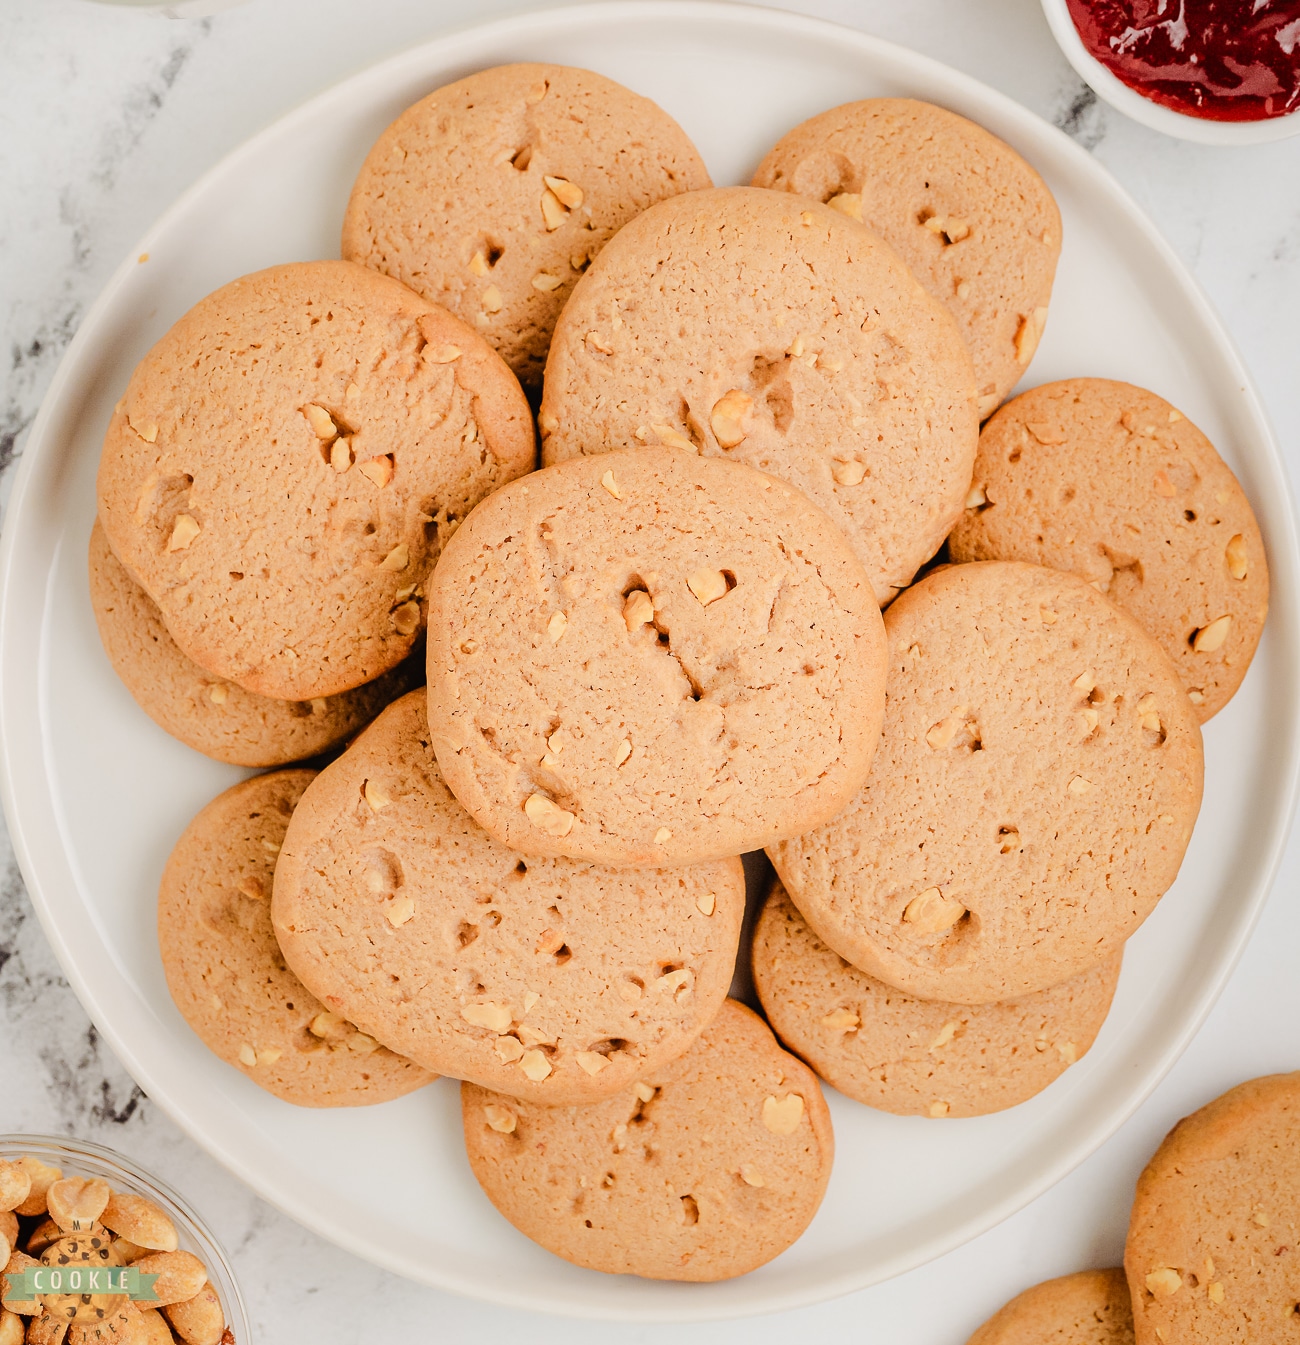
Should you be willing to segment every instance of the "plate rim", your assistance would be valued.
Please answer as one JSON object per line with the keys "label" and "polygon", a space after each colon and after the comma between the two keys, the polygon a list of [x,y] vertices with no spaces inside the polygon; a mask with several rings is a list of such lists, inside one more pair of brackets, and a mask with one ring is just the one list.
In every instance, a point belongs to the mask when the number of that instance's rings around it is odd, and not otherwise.
{"label": "plate rim", "polygon": [[1286,732],[1278,737],[1285,786],[1258,878],[1215,972],[1198,986],[1191,1011],[1138,1082],[1080,1141],[1032,1180],[929,1241],[923,1255],[900,1254],[806,1290],[759,1290],[745,1302],[701,1299],[685,1290],[654,1305],[565,1302],[500,1285],[493,1290],[457,1283],[450,1274],[367,1243],[343,1226],[326,1227],[293,1191],[269,1183],[170,1096],[166,1085],[113,1028],[60,932],[29,847],[24,820],[30,807],[16,777],[9,726],[23,707],[10,705],[10,628],[20,582],[15,558],[20,519],[47,444],[50,424],[84,350],[137,265],[137,259],[210,184],[349,89],[387,73],[455,60],[457,43],[517,37],[539,27],[551,36],[570,27],[599,20],[724,23],[834,42],[906,77],[913,73],[1046,135],[1157,253],[1195,311],[1236,383],[1242,408],[1262,452],[1250,461],[1281,501],[1268,555],[1276,599],[1290,595],[1288,623],[1274,615],[1274,638],[1289,640],[1280,654],[1296,667],[1296,581],[1300,563],[1295,507],[1278,442],[1238,350],[1195,278],[1118,180],[1069,137],[1007,94],[928,55],[830,20],[729,0],[584,0],[455,26],[368,64],[302,100],[226,153],[178,195],[130,250],[89,308],[56,370],[30,431],[15,477],[0,542],[0,793],[15,854],[39,922],[78,1000],[123,1064],[172,1122],[255,1193],[305,1227],[363,1259],[418,1282],[498,1306],[599,1320],[708,1321],[810,1306],[884,1281],[946,1254],[1001,1222],[1051,1188],[1109,1139],[1151,1094],[1195,1036],[1234,971],[1271,892],[1291,828],[1300,782],[1300,689],[1291,694]]}

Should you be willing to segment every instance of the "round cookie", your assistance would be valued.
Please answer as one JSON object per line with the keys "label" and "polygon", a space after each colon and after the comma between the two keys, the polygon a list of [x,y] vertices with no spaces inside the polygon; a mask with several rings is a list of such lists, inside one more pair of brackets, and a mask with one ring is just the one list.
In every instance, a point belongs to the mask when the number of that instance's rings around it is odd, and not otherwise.
{"label": "round cookie", "polygon": [[470,1167],[491,1201],[516,1228],[548,1250],[583,1267],[658,1279],[713,1282],[743,1274],[771,1260],[800,1236],[821,1204],[834,1157],[830,1114],[812,1071],[782,1049],[758,1015],[729,998],[689,1052],[663,1071],[643,1076],[634,1087],[587,1108],[548,1108],[498,1095],[471,1084],[462,1085],[462,1114]]}
{"label": "round cookie", "polygon": [[480,71],[434,92],[401,114],[372,147],[354,186],[343,225],[342,256],[393,276],[478,328],[527,386],[540,386],[554,322],[579,276],[611,236],[636,215],[663,198],[711,185],[702,159],[680,127],[655,103],[594,72],[553,64],[520,63]]}
{"label": "round cookie", "polygon": [[286,966],[271,926],[270,903],[276,859],[294,808],[316,772],[297,768],[256,776],[220,794],[195,817],[172,850],[161,880],[158,901],[158,935],[163,967],[173,1000],[187,1022],[214,1053],[275,1096],[302,1106],[346,1106],[383,1102],[429,1083],[434,1076],[356,1029],[316,999]]}
{"label": "round cookie", "polygon": [[853,802],[829,824],[768,850],[794,904],[823,941],[855,966],[920,998],[976,1005],[1011,999],[1061,983],[1111,959],[1174,881],[1199,808],[1204,770],[1199,726],[1171,663],[1135,621],[1076,576],[1020,563],[989,562],[938,568],[898,599],[886,616],[890,660],[884,730],[869,778]]}
{"label": "round cookie", "polygon": [[1012,1001],[971,1007],[915,998],[857,970],[818,940],[777,880],[760,914],[754,932],[752,963],[755,985],[768,1020],[784,1043],[812,1066],[820,1077],[846,1095],[869,1106],[896,1114],[962,1117],[982,1115],[1013,1107],[1042,1091],[1089,1050],[1109,1010],[1120,972],[1121,954],[1062,984]]}
{"label": "round cookie", "polygon": [[1160,643],[1177,668],[1202,723],[1218,712],[1236,691],[1253,657],[1268,612],[1269,578],[1263,543],[1253,512],[1235,477],[1200,429],[1155,393],[1113,380],[1079,378],[1039,386],[1004,405],[983,429],[969,504],[948,540],[952,560],[1022,560],[1078,573],[1128,611]]}
{"label": "round cookie", "polygon": [[1289,1342],[1300,1329],[1300,1279],[1296,1213],[1300,1198],[1300,1072],[1255,1078],[1234,1088],[1175,1125],[1137,1181],[1125,1252],[1125,1267],[1132,1298],[1137,1345],[1193,1341],[1200,1345]]}
{"label": "round cookie", "polygon": [[994,410],[1028,367],[1045,326],[1062,235],[1059,209],[1041,176],[1009,146],[974,123],[945,109],[915,99],[868,99],[835,107],[804,122],[786,134],[762,161],[752,180],[754,186],[788,191],[827,203],[868,227],[895,247],[919,282],[954,315],[974,358],[981,420]]}
{"label": "round cookie", "polygon": [[182,652],[209,672],[264,696],[303,701],[351,690],[393,668],[409,653],[424,624],[423,586],[447,536],[485,494],[533,466],[533,436],[527,403],[517,382],[488,345],[461,321],[392,280],[348,262],[321,261],[278,266],[235,281],[203,299],[171,328],[138,365],[106,432],[98,476],[99,515],[113,552],[160,609],[162,619]]}
{"label": "round cookie", "polygon": [[391,707],[310,786],[293,816],[277,868],[271,918],[288,964],[331,1009],[430,1069],[547,1105],[579,1105],[621,1091],[684,1053],[723,1002],[732,977],[745,903],[743,870],[736,859],[668,871],[615,871],[566,859],[523,859],[484,833],[444,786],[430,744],[423,691],[414,691]]}
{"label": "round cookie", "polygon": [[1035,1285],[1011,1300],[971,1336],[966,1345],[1134,1345],[1133,1316],[1128,1288],[1123,1271],[1117,1268],[1079,1272]]}
{"label": "round cookie", "polygon": [[798,487],[847,534],[884,606],[940,546],[967,497],[978,432],[970,357],[953,318],[914,279],[892,248],[833,209],[781,193],[741,187],[694,193],[659,203],[623,228],[580,281],[555,328],[539,420],[545,463],[656,443],[754,466]]}
{"label": "round cookie", "polygon": [[369,684],[333,697],[297,702],[263,697],[208,674],[180,651],[163,623],[157,607],[114,556],[98,520],[91,531],[89,554],[90,598],[103,646],[115,670],[141,708],[168,733],[210,758],[249,767],[277,766],[313,756],[352,736],[389,703],[420,680],[419,652]]}
{"label": "round cookie", "polygon": [[449,544],[431,582],[428,656],[430,729],[443,778],[464,807],[495,839],[527,855],[568,855],[617,866],[663,867],[733,856],[830,820],[864,781],[875,746],[884,702],[884,631],[867,578],[843,537],[820,511],[791,487],[739,464],[656,449],[573,460],[516,482],[481,505]]}

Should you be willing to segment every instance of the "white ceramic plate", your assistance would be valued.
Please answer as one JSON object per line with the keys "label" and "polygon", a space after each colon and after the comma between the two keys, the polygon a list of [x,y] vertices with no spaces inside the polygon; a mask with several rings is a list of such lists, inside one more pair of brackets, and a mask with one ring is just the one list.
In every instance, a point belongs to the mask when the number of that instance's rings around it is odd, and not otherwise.
{"label": "white ceramic plate", "polygon": [[[271,126],[213,170],[166,214],[114,278],[73,341],[28,442],[0,555],[0,705],[6,810],[33,901],[69,980],[101,1031],[148,1094],[214,1156],[288,1214],[341,1245],[415,1279],[509,1305],[642,1321],[726,1316],[809,1303],[895,1275],[969,1239],[1032,1199],[1088,1155],[1131,1113],[1179,1055],[1224,983],[1263,904],[1289,819],[1297,761],[1297,546],[1279,456],[1239,360],[1189,277],[1131,203],[1084,151],[1004,97],[935,62],[830,24],[737,5],[642,0],[537,12],[442,38],[356,76]],[[154,936],[154,893],[167,853],[192,814],[241,773],[199,757],[155,728],[116,680],[97,642],[84,572],[100,434],[135,362],[188,306],[230,278],[279,261],[334,256],[347,191],[370,143],[402,108],[436,86],[481,67],[526,58],[590,66],[657,100],[685,125],[719,183],[743,182],[778,135],[812,113],[861,95],[908,94],[938,101],[977,120],[1014,145],[1046,175],[1065,216],[1065,242],[1051,318],[1031,380],[1086,374],[1129,378],[1159,391],[1193,416],[1223,450],[1258,509],[1270,549],[1275,595],[1271,624],[1241,694],[1207,729],[1207,799],[1182,878],[1132,943],[1113,1014],[1091,1054],[1041,1097],[1002,1115],[954,1122],[888,1116],[832,1096],[838,1152],[828,1198],[805,1237],[769,1266],[730,1284],[682,1286],[600,1276],[556,1260],[507,1226],[478,1191],[463,1156],[456,1085],[447,1080],[384,1107],[316,1113],[279,1103],[207,1053],[178,1016],[166,992]]]}

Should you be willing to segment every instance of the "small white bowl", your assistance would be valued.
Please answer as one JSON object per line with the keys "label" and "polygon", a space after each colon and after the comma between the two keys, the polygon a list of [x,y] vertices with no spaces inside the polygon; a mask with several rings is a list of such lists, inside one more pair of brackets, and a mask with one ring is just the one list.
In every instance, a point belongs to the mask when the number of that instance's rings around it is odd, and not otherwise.
{"label": "small white bowl", "polygon": [[1147,98],[1123,82],[1087,50],[1070,14],[1067,0],[1041,0],[1041,6],[1055,39],[1069,62],[1082,79],[1111,106],[1147,127],[1184,140],[1213,145],[1244,145],[1278,141],[1300,133],[1300,109],[1280,117],[1254,121],[1218,121],[1182,113]]}

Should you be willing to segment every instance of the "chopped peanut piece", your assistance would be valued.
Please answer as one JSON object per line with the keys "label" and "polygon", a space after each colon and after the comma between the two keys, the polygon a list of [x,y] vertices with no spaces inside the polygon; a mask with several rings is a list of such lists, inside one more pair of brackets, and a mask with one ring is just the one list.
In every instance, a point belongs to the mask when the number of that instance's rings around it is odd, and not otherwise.
{"label": "chopped peanut piece", "polygon": [[324,1010],[313,1018],[309,1025],[309,1031],[319,1039],[341,1038],[348,1031],[349,1025],[342,1017],[328,1010]]}
{"label": "chopped peanut piece", "polygon": [[543,181],[561,204],[568,209],[576,209],[582,205],[584,197],[582,189],[567,179],[551,176],[544,176]]}
{"label": "chopped peanut piece", "polygon": [[540,272],[531,279],[532,287],[541,292],[551,292],[557,289],[564,283],[562,278],[546,272]]}
{"label": "chopped peanut piece", "polygon": [[575,1061],[587,1074],[594,1076],[598,1074],[611,1063],[607,1057],[596,1052],[584,1051],[575,1053]]}
{"label": "chopped peanut piece", "polygon": [[503,305],[503,299],[500,290],[494,285],[490,285],[483,292],[481,299],[481,306],[484,312],[489,314],[499,312]]}
{"label": "chopped peanut piece", "polygon": [[569,213],[554,192],[549,188],[541,195],[540,206],[546,229],[549,233],[561,227]]}
{"label": "chopped peanut piece", "polygon": [[1183,1285],[1182,1275],[1175,1269],[1161,1266],[1155,1269],[1145,1277],[1145,1283],[1148,1290],[1157,1297],[1167,1297],[1177,1292]]}
{"label": "chopped peanut piece", "polygon": [[1229,634],[1231,623],[1231,614],[1225,614],[1196,631],[1192,640],[1192,649],[1198,653],[1211,653],[1217,651],[1225,642]]}
{"label": "chopped peanut piece", "polygon": [[566,631],[568,622],[567,615],[561,611],[556,611],[548,621],[547,630],[548,636],[553,644],[558,643]]}
{"label": "chopped peanut piece", "polygon": [[619,500],[623,498],[621,492],[616,483],[612,470],[608,470],[601,476],[601,485],[614,499]]}
{"label": "chopped peanut piece", "polygon": [[200,526],[193,517],[187,514],[181,514],[176,517],[168,544],[168,551],[172,552],[187,549],[201,531]]}
{"label": "chopped peanut piece", "polygon": [[336,472],[341,474],[347,472],[353,463],[354,458],[350,439],[340,437],[334,440],[330,448],[330,466]]}
{"label": "chopped peanut piece", "polygon": [[655,832],[654,841],[655,844],[665,844],[671,839],[672,833],[670,829],[662,827]]}
{"label": "chopped peanut piece", "polygon": [[771,1095],[765,1097],[762,1108],[762,1118],[765,1128],[774,1134],[785,1135],[793,1134],[802,1120],[805,1105],[802,1096],[796,1093],[790,1093],[781,1098]]}
{"label": "chopped peanut piece", "polygon": [[642,626],[654,621],[654,606],[649,594],[643,590],[635,589],[627,595],[623,608],[623,616],[628,632],[634,632]]}
{"label": "chopped peanut piece", "polygon": [[753,405],[752,398],[738,388],[726,392],[714,405],[710,415],[710,425],[720,446],[728,449],[738,446],[746,437],[744,422]]}
{"label": "chopped peanut piece", "polygon": [[955,1036],[960,1024],[958,1020],[949,1020],[945,1022],[927,1048],[928,1052],[933,1053],[949,1043]]}
{"label": "chopped peanut piece", "polygon": [[726,575],[720,570],[701,568],[687,577],[687,586],[702,605],[707,606],[724,596],[728,590]]}
{"label": "chopped peanut piece", "polygon": [[1036,308],[1030,316],[1023,317],[1015,338],[1015,348],[1017,361],[1023,365],[1028,364],[1034,355],[1044,330],[1048,312],[1046,307]]}
{"label": "chopped peanut piece", "polygon": [[525,1052],[520,1061],[520,1068],[526,1077],[532,1081],[539,1082],[548,1077],[552,1071],[552,1067],[544,1052],[535,1048]]}
{"label": "chopped peanut piece", "polygon": [[653,424],[651,428],[661,445],[689,452],[696,452],[696,446],[690,438],[673,427],[662,424]]}
{"label": "chopped peanut piece", "polygon": [[833,209],[859,222],[863,222],[862,196],[858,193],[850,193],[844,192],[831,197],[826,203]]}
{"label": "chopped peanut piece", "polygon": [[1225,1291],[1222,1282],[1214,1281],[1207,1284],[1207,1296],[1212,1303],[1221,1304],[1225,1301]]}
{"label": "chopped peanut piece", "polygon": [[461,1010],[461,1017],[471,1025],[484,1028],[499,1033],[504,1033],[509,1029],[513,1020],[513,1013],[510,1005],[492,1001],[464,1005]]}
{"label": "chopped peanut piece", "polygon": [[484,1104],[483,1110],[486,1122],[491,1129],[497,1133],[508,1134],[512,1133],[516,1130],[517,1122],[516,1115],[507,1108],[498,1104]]}
{"label": "chopped peanut piece", "polygon": [[844,1006],[835,1010],[821,1020],[822,1024],[834,1030],[845,1032],[857,1030],[861,1024],[860,1014]]}
{"label": "chopped peanut piece", "polygon": [[368,779],[363,786],[363,794],[367,802],[373,811],[378,812],[391,805],[393,800],[389,790],[384,786],[373,780]]}
{"label": "chopped peanut piece", "polygon": [[406,543],[402,542],[393,547],[380,564],[379,568],[390,571],[398,572],[408,567],[409,561],[409,549]]}
{"label": "chopped peanut piece", "polygon": [[837,484],[848,486],[859,485],[866,475],[866,465],[856,459],[849,460],[835,460],[832,469],[832,475]]}
{"label": "chopped peanut piece", "polygon": [[160,427],[154,422],[147,422],[138,427],[128,414],[127,422],[132,431],[145,442],[152,443],[156,442]]}
{"label": "chopped peanut piece", "polygon": [[632,753],[632,744],[630,739],[624,739],[619,744],[615,754],[616,766],[620,766],[629,758]]}
{"label": "chopped peanut piece", "polygon": [[975,485],[969,491],[965,501],[965,509],[971,509],[977,508],[987,502],[987,497],[983,486]]}
{"label": "chopped peanut piece", "polygon": [[541,793],[534,793],[525,801],[525,811],[531,822],[546,833],[559,838],[566,836],[572,828],[575,820],[574,814],[562,809],[551,799]]}
{"label": "chopped peanut piece", "polygon": [[394,460],[391,455],[383,455],[366,461],[358,465],[358,471],[380,489],[386,486],[392,478],[394,473]]}
{"label": "chopped peanut piece", "polygon": [[322,440],[331,440],[338,434],[338,427],[329,412],[324,408],[315,404],[309,404],[301,408],[316,436]]}
{"label": "chopped peanut piece", "polygon": [[418,628],[420,619],[420,611],[418,602],[408,601],[399,606],[389,615],[394,627],[399,635],[405,636],[413,634]]}
{"label": "chopped peanut piece", "polygon": [[495,1052],[503,1062],[508,1064],[517,1062],[522,1056],[524,1052],[524,1047],[517,1037],[510,1035],[503,1035],[498,1038],[494,1045]]}
{"label": "chopped peanut piece", "polygon": [[405,896],[397,896],[389,904],[385,913],[387,921],[395,928],[400,927],[408,922],[414,917],[416,908],[412,898]]}
{"label": "chopped peanut piece", "polygon": [[1067,787],[1069,793],[1076,796],[1085,794],[1091,791],[1094,787],[1092,783],[1082,776],[1075,776],[1070,781]]}
{"label": "chopped peanut piece", "polygon": [[959,901],[944,896],[936,886],[925,890],[908,904],[903,913],[903,920],[919,933],[927,934],[943,932],[955,926],[968,911]]}
{"label": "chopped peanut piece", "polygon": [[1225,549],[1225,560],[1231,577],[1235,580],[1244,580],[1247,576],[1247,559],[1244,541],[1242,534],[1236,534],[1229,541]]}
{"label": "chopped peanut piece", "polygon": [[740,1168],[739,1175],[748,1186],[759,1188],[765,1186],[765,1178],[751,1165],[745,1164]]}
{"label": "chopped peanut piece", "polygon": [[437,364],[445,364],[454,362],[459,359],[462,353],[459,347],[451,344],[443,344],[435,348],[426,346],[422,356],[430,362]]}
{"label": "chopped peanut piece", "polygon": [[219,683],[211,686],[208,693],[209,699],[212,703],[220,705],[227,702],[229,694],[229,688],[224,684]]}
{"label": "chopped peanut piece", "polygon": [[698,910],[706,916],[712,916],[716,908],[716,895],[711,892],[700,895],[697,899],[695,904]]}

